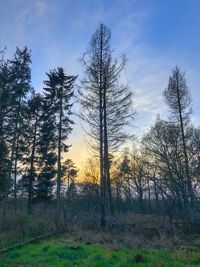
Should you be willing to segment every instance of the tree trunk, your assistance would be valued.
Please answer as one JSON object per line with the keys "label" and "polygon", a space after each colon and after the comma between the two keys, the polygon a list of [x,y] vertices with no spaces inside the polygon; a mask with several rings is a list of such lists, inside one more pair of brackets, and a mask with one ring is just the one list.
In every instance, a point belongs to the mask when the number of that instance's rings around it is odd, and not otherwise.
{"label": "tree trunk", "polygon": [[[21,97],[20,97],[17,108],[16,113],[16,115],[15,120],[16,118],[14,129],[14,134],[12,142],[11,151],[11,155],[9,165],[8,171],[8,175],[9,183],[11,183],[11,178],[13,169],[14,153],[16,153],[16,144],[18,137],[18,127],[19,117],[21,106]],[[14,179],[14,199],[16,192],[15,194],[16,184],[15,186],[16,181]],[[7,193],[8,195],[8,192]]]}
{"label": "tree trunk", "polygon": [[18,155],[18,151],[19,147],[18,140],[19,136],[17,135],[16,141],[15,156],[14,172],[14,194],[15,208],[16,210],[16,206],[17,192],[17,171]]}
{"label": "tree trunk", "polygon": [[28,212],[31,212],[32,208],[33,189],[32,186],[33,188],[34,171],[34,167],[35,153],[36,139],[37,129],[38,117],[36,114],[36,120],[34,126],[34,131],[33,142],[31,155],[31,159],[30,172],[29,179],[28,196]]}
{"label": "tree trunk", "polygon": [[108,193],[109,207],[109,211],[112,217],[113,215],[114,217],[114,211],[112,197],[112,191],[110,177],[110,167],[108,147],[107,129],[107,117],[106,96],[106,86],[104,83],[103,101],[104,122],[104,171],[106,179],[107,186],[106,186]]}
{"label": "tree trunk", "polygon": [[151,193],[149,181],[148,179],[148,198],[150,213],[152,211],[151,198]]}
{"label": "tree trunk", "polygon": [[193,200],[193,192],[191,183],[189,167],[188,157],[187,153],[185,137],[184,127],[182,114],[182,110],[180,98],[178,83],[179,83],[178,74],[177,77],[177,96],[178,100],[179,116],[180,120],[181,132],[182,138],[183,148],[185,163],[186,176],[187,180],[188,189],[190,196],[191,203]]}
{"label": "tree trunk", "polygon": [[63,111],[62,104],[63,106],[62,100],[62,96],[61,94],[60,105],[60,110],[59,121],[58,138],[58,155],[57,172],[57,190],[56,195],[57,201],[56,216],[57,224],[60,217],[61,207],[60,199],[61,183],[61,148],[62,130],[62,119]]}
{"label": "tree trunk", "polygon": [[102,55],[103,45],[102,34],[103,34],[101,31],[100,38],[101,38],[100,41],[100,82],[99,91],[100,89],[99,96],[99,113],[100,127],[99,131],[100,137],[100,185],[101,183],[100,192],[101,197],[100,204],[100,223],[102,227],[106,225],[105,216],[105,180],[103,168],[104,167],[103,156],[103,121],[102,96],[103,98],[102,89]]}

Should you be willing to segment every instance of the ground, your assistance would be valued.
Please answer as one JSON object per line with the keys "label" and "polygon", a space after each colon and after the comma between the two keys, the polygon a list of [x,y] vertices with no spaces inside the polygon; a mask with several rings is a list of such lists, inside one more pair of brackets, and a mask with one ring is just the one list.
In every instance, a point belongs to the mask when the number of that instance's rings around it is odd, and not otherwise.
{"label": "ground", "polygon": [[115,249],[96,244],[78,242],[69,235],[63,235],[62,237],[50,238],[33,243],[0,255],[0,267],[51,267],[73,267],[77,266],[84,267],[108,267],[112,266],[121,267],[129,267],[133,266],[144,267],[181,267],[185,266],[189,267],[196,266],[200,266],[200,252],[188,250],[180,250],[172,251],[151,249],[151,250],[128,248]]}

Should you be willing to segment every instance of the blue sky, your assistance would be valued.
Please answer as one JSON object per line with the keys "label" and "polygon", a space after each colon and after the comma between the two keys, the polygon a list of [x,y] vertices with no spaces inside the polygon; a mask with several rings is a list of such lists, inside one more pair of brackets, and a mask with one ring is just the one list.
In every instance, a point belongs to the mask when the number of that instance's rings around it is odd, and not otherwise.
{"label": "blue sky", "polygon": [[[193,112],[192,119],[195,125],[199,125],[200,87],[200,0],[110,0],[5,0],[0,0],[0,47],[7,46],[7,56],[11,57],[14,53],[16,46],[22,47],[26,44],[32,51],[32,84],[38,92],[42,90],[42,82],[45,78],[45,73],[52,68],[63,66],[68,74],[78,74],[81,78],[84,71],[79,59],[87,47],[91,36],[94,32],[99,22],[105,23],[112,31],[112,45],[115,49],[116,55],[126,54],[128,61],[123,79],[129,83],[130,87],[134,92],[134,104],[137,112],[134,131],[139,136],[150,127],[159,112],[163,117],[167,117],[167,108],[163,100],[162,93],[167,84],[172,67],[178,64],[185,70],[193,101]],[[78,120],[71,138],[73,146],[71,153],[74,160],[80,163],[86,152],[83,135]],[[77,150],[82,147],[77,160]]]}

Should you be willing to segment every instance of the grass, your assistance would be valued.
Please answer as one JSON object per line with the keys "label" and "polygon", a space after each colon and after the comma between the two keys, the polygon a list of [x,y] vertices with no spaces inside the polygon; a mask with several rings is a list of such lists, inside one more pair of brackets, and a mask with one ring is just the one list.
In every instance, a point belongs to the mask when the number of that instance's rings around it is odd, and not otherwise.
{"label": "grass", "polygon": [[58,238],[50,238],[46,240],[39,241],[35,243],[26,245],[22,247],[0,255],[0,267],[68,267],[109,267],[113,266],[120,267],[129,267],[133,266],[144,267],[167,267],[200,266],[200,252],[186,251],[180,251],[152,250],[125,248],[114,250],[110,248],[95,244],[85,244],[74,240],[69,236],[65,235]]}

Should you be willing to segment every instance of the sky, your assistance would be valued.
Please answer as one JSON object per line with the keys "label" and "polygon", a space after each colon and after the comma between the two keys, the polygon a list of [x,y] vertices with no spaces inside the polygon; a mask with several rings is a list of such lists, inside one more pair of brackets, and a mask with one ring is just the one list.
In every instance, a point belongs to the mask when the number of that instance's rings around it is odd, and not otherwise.
{"label": "sky", "polygon": [[[139,139],[147,131],[155,121],[158,113],[162,118],[167,118],[167,107],[163,99],[163,90],[167,87],[169,76],[173,67],[179,65],[185,71],[193,102],[192,122],[199,127],[200,109],[200,15],[200,0],[0,0],[0,48],[7,47],[7,58],[12,57],[17,46],[21,48],[26,45],[31,49],[32,59],[32,84],[36,91],[42,91],[43,82],[46,78],[46,72],[53,68],[63,67],[68,75],[79,75],[77,85],[84,74],[84,68],[80,61],[82,54],[86,51],[92,35],[101,21],[112,30],[112,46],[115,50],[115,56],[125,54],[128,60],[123,77],[123,81],[129,84],[130,89],[134,92],[133,102],[136,112],[134,126],[131,130]],[[85,137],[78,118],[74,117],[75,123],[73,132],[68,143],[72,145],[68,156],[73,159],[79,168],[83,166],[88,156],[88,152],[85,142]],[[75,106],[76,111],[79,108]]]}

